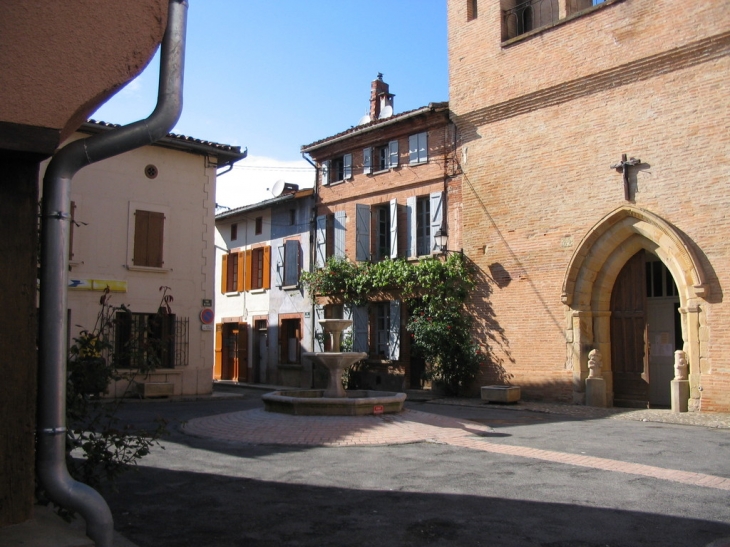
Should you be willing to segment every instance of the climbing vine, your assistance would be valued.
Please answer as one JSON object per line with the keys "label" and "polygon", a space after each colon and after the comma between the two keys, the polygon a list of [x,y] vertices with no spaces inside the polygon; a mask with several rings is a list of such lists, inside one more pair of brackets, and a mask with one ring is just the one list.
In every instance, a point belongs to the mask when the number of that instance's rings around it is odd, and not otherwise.
{"label": "climbing vine", "polygon": [[463,255],[454,253],[445,258],[429,257],[414,263],[401,259],[383,261],[375,263],[354,263],[345,259],[329,258],[324,266],[312,272],[302,272],[302,281],[310,294],[321,296],[337,296],[347,303],[366,305],[378,292],[395,291],[407,306],[409,315],[406,327],[411,336],[413,354],[423,357],[429,365],[428,374],[429,378],[443,385],[449,393],[458,393],[474,379],[485,357],[471,336],[473,319],[466,309],[465,303],[475,286],[474,271]]}

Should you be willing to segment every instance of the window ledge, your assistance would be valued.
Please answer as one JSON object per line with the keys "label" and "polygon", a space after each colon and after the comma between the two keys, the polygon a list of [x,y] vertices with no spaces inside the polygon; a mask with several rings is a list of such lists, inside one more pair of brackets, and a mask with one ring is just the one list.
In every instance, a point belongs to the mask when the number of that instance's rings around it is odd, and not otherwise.
{"label": "window ledge", "polygon": [[223,294],[227,297],[231,297],[240,296],[241,293],[239,292],[228,292]]}
{"label": "window ledge", "polygon": [[267,289],[261,288],[259,289],[254,289],[250,290],[250,293],[253,294],[262,294],[266,293]]}
{"label": "window ledge", "polygon": [[167,273],[172,271],[172,268],[167,268],[163,267],[159,268],[157,267],[150,267],[131,265],[126,265],[126,269],[130,271],[135,271],[157,273]]}
{"label": "window ledge", "polygon": [[299,290],[299,288],[300,288],[298,284],[294,285],[290,285],[280,286],[281,291],[282,290],[289,291]]}
{"label": "window ledge", "polygon": [[414,166],[428,164],[428,159],[425,159],[425,160],[413,162],[409,162],[409,164],[407,165]]}
{"label": "window ledge", "polygon": [[378,170],[368,174],[370,175],[368,176],[374,176],[388,173],[394,170],[396,168],[394,167],[390,167],[390,168]]}

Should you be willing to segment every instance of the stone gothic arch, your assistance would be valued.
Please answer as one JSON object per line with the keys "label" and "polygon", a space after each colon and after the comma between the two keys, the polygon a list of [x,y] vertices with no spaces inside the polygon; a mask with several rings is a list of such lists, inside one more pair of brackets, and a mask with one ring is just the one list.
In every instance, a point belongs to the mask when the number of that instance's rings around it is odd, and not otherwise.
{"label": "stone gothic arch", "polygon": [[610,407],[613,403],[613,389],[611,359],[610,303],[612,290],[618,274],[629,259],[640,250],[644,249],[658,256],[672,274],[679,292],[683,349],[686,353],[690,368],[691,397],[698,400],[699,370],[700,357],[706,355],[706,337],[700,337],[700,326],[707,326],[701,304],[709,297],[709,285],[704,271],[692,248],[679,231],[655,214],[633,206],[624,206],[603,217],[583,238],[570,260],[562,288],[562,301],[567,307],[566,329],[567,351],[566,367],[573,371],[574,402],[583,404],[585,400],[585,380],[588,375],[588,353],[593,349],[599,350],[603,357],[603,375],[606,382],[607,400]]}

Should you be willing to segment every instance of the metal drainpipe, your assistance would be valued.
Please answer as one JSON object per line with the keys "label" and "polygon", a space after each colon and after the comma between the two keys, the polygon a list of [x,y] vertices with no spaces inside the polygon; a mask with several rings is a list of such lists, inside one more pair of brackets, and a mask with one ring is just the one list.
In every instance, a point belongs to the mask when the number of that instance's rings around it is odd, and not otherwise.
{"label": "metal drainpipe", "polygon": [[170,0],[167,27],[161,46],[160,79],[157,106],[149,118],[112,131],[72,142],[55,154],[47,169],[43,184],[42,233],[40,288],[38,410],[37,427],[37,470],[39,482],[52,501],[82,515],[87,524],[86,533],[98,547],[113,547],[113,521],[110,509],[101,495],[89,486],[74,480],[69,474],[65,459],[66,423],[65,411],[67,371],[67,292],[71,181],[76,172],[90,164],[154,142],[168,133],[178,120],[182,109],[182,88],[187,10],[187,0]]}

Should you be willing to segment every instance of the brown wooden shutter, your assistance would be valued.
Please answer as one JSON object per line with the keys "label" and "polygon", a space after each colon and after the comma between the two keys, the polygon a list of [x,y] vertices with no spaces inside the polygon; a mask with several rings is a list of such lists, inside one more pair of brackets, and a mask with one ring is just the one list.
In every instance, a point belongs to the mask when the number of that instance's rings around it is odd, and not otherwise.
{"label": "brown wooden shutter", "polygon": [[244,259],[244,253],[236,253],[236,259],[238,262],[238,275],[236,291],[243,292],[245,289],[245,281],[246,277]]}
{"label": "brown wooden shutter", "polygon": [[263,248],[263,261],[262,284],[262,288],[266,289],[270,289],[271,283],[270,284],[271,276],[271,246],[267,246]]}
{"label": "brown wooden shutter", "polygon": [[223,337],[223,324],[216,324],[215,329],[215,350],[214,373],[214,379],[219,380],[221,379],[222,367],[222,359]]}
{"label": "brown wooden shutter", "polygon": [[228,272],[228,263],[229,255],[225,253],[222,257],[221,283],[220,290],[221,288],[221,293],[225,294],[227,292]]}
{"label": "brown wooden shutter", "polygon": [[150,211],[135,210],[135,224],[134,245],[133,262],[135,266],[163,267],[163,249],[164,223],[165,217],[163,213]]}
{"label": "brown wooden shutter", "polygon": [[252,268],[252,251],[247,249],[244,253],[244,291],[250,291],[252,287],[252,279],[253,275]]}

